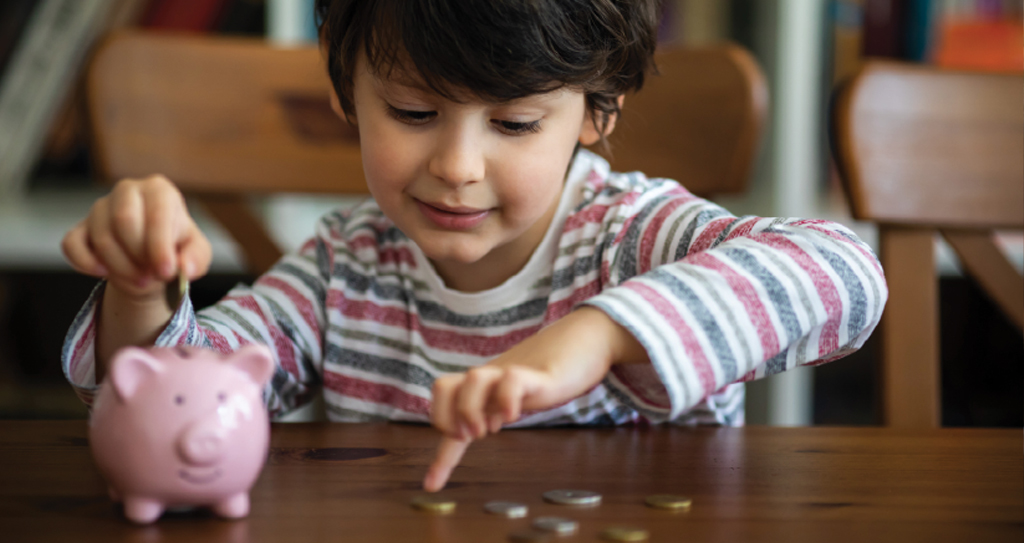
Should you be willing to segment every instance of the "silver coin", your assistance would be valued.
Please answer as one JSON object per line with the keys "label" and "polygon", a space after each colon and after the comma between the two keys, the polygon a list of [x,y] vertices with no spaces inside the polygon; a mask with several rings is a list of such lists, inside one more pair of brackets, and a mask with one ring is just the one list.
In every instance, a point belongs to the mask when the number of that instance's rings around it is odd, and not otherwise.
{"label": "silver coin", "polygon": [[544,500],[553,503],[563,505],[596,505],[600,503],[602,499],[601,495],[595,492],[583,490],[553,490],[542,493]]}
{"label": "silver coin", "polygon": [[491,501],[484,504],[484,510],[490,513],[507,517],[508,518],[522,518],[528,515],[528,506],[524,504],[514,502],[498,501]]}
{"label": "silver coin", "polygon": [[533,520],[532,526],[536,529],[548,532],[552,532],[561,535],[566,535],[575,533],[578,529],[579,525],[576,521],[570,519],[559,517],[539,517]]}

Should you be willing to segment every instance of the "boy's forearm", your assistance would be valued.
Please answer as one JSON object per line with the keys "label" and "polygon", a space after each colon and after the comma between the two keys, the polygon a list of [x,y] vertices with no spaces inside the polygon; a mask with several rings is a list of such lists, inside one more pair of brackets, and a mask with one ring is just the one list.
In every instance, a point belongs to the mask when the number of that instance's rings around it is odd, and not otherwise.
{"label": "boy's forearm", "polygon": [[585,306],[576,310],[574,316],[588,320],[588,336],[595,339],[601,338],[607,341],[611,358],[610,365],[621,364],[650,363],[650,359],[644,347],[627,329],[616,322],[603,311],[593,307]]}
{"label": "boy's forearm", "polygon": [[163,293],[143,299],[133,297],[108,284],[105,289],[99,308],[95,343],[96,365],[96,383],[100,382],[106,372],[108,361],[119,348],[130,345],[145,346],[153,344],[174,313]]}

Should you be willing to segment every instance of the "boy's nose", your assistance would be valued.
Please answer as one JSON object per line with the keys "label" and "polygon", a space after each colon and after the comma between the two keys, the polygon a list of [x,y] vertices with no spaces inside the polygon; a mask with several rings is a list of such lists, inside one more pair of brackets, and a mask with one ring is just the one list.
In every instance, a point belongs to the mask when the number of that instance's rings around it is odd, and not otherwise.
{"label": "boy's nose", "polygon": [[473,134],[471,130],[460,128],[454,128],[439,135],[435,150],[429,164],[429,170],[431,174],[447,184],[455,187],[482,180],[485,173],[485,160],[479,134]]}

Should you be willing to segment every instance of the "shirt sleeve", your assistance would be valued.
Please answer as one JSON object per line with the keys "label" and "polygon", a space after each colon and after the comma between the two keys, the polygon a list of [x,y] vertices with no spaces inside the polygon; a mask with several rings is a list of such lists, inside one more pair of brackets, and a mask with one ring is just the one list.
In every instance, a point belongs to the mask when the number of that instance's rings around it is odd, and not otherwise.
{"label": "shirt sleeve", "polygon": [[871,249],[846,227],[830,221],[780,218],[736,217],[712,202],[694,196],[675,183],[662,182],[623,199],[606,222],[619,228],[609,228],[602,258],[602,283],[608,287],[585,303],[602,310],[636,337],[648,353],[652,364],[615,366],[605,382],[638,411],[653,421],[672,420],[730,384],[768,376],[801,365],[815,365],[838,359],[861,347],[878,323],[888,294],[882,269]]}
{"label": "shirt sleeve", "polygon": [[[277,367],[264,395],[271,415],[280,416],[310,401],[321,379],[326,300],[333,258],[332,245],[325,237],[326,226],[321,223],[318,235],[306,242],[297,253],[285,256],[270,270],[256,280],[252,286],[238,285],[215,305],[196,312],[188,295],[184,296],[167,325],[158,336],[154,346],[188,345],[212,349],[226,353],[250,343],[266,344],[274,352]],[[74,321],[66,337],[62,351],[62,364],[65,375],[81,399],[90,407],[97,389],[95,378],[95,331],[98,309],[107,283],[101,282],[94,290]]]}

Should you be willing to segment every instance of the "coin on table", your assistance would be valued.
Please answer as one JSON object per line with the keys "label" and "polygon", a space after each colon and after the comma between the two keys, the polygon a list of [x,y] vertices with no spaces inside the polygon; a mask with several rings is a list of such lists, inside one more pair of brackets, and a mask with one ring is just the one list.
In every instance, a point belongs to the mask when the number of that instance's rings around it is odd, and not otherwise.
{"label": "coin on table", "polygon": [[602,499],[602,495],[595,492],[583,490],[553,490],[542,493],[544,500],[553,503],[563,505],[596,505],[600,503]]}
{"label": "coin on table", "polygon": [[412,499],[411,505],[415,508],[421,510],[439,514],[445,514],[453,512],[456,507],[456,501],[438,496],[417,496]]}
{"label": "coin on table", "polygon": [[490,513],[497,515],[504,516],[508,518],[522,518],[528,515],[528,506],[524,504],[504,501],[491,501],[484,504],[484,510]]}
{"label": "coin on table", "polygon": [[567,535],[575,533],[578,529],[579,525],[576,521],[570,519],[559,517],[537,517],[532,524],[535,529],[560,535]]}
{"label": "coin on table", "polygon": [[691,508],[692,502],[691,498],[677,495],[660,494],[647,496],[645,500],[646,505],[654,508],[681,511],[687,511]]}
{"label": "coin on table", "polygon": [[649,536],[647,531],[639,528],[625,527],[611,527],[601,532],[601,538],[607,541],[618,542],[638,542],[647,541]]}
{"label": "coin on table", "polygon": [[528,543],[547,542],[552,540],[552,535],[548,533],[531,530],[523,530],[510,533],[507,540],[518,543]]}

